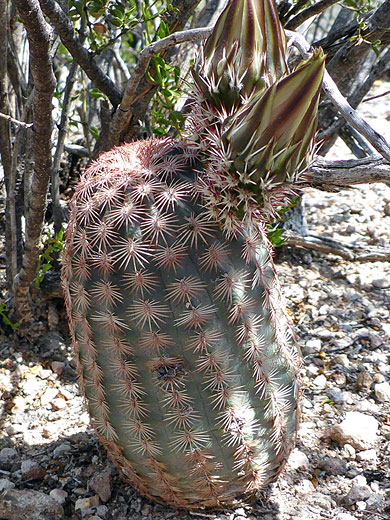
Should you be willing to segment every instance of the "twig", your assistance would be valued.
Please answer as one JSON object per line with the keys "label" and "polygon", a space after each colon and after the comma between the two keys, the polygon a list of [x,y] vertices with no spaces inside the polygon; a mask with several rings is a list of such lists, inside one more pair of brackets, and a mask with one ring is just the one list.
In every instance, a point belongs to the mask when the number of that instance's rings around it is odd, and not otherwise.
{"label": "twig", "polygon": [[54,228],[57,234],[60,230],[62,225],[63,217],[62,209],[60,203],[59,176],[59,169],[61,157],[64,149],[64,144],[67,131],[67,126],[71,100],[71,96],[75,80],[75,76],[78,66],[77,62],[73,61],[69,71],[65,87],[60,122],[58,128],[58,133],[57,144],[53,160],[51,175],[51,189],[53,206]]}
{"label": "twig", "polygon": [[[390,148],[385,139],[368,124],[360,115],[357,111],[350,106],[348,102],[339,90],[336,84],[327,71],[325,70],[322,88],[328,97],[344,118],[354,128],[362,135],[366,138],[369,143],[385,158],[390,162]],[[299,51],[304,59],[308,59],[312,54],[310,44],[300,35],[290,31],[286,31],[286,35],[289,40],[289,44],[295,46]]]}
{"label": "twig", "polygon": [[136,91],[138,86],[146,71],[153,56],[166,50],[171,47],[184,42],[194,41],[207,38],[212,33],[212,28],[207,27],[177,32],[153,43],[144,48],[140,53],[138,62],[129,81],[126,86],[121,103],[114,116],[110,126],[109,139],[110,147],[118,144],[120,134],[128,117],[132,104],[136,99]]}
{"label": "twig", "polygon": [[319,156],[307,172],[308,181],[311,186],[324,190],[333,191],[353,185],[378,182],[390,183],[390,164],[385,162],[381,156],[376,155],[365,158],[354,160],[327,161]]}
{"label": "twig", "polygon": [[365,245],[351,245],[325,237],[321,237],[313,235],[303,236],[297,234],[291,231],[285,231],[283,236],[285,239],[285,245],[301,247],[339,256],[349,261],[371,262],[382,261],[390,261],[390,248],[382,248]]}
{"label": "twig", "polygon": [[27,128],[31,128],[33,127],[33,123],[26,123],[22,121],[20,121],[14,118],[7,114],[1,113],[0,111],[0,118],[4,119],[17,125],[27,129]]}
{"label": "twig", "polygon": [[101,91],[110,99],[111,103],[115,106],[119,105],[121,98],[121,93],[113,82],[102,70],[97,64],[92,54],[83,46],[75,35],[72,23],[58,4],[52,0],[39,0],[43,11],[56,29],[63,43],[74,59]]}
{"label": "twig", "polygon": [[366,98],[362,100],[363,103],[366,102],[383,97],[389,94],[390,94],[390,90],[388,90],[383,93],[373,96]]}
{"label": "twig", "polygon": [[286,29],[293,30],[300,26],[304,22],[310,18],[320,13],[329,7],[333,5],[340,0],[321,0],[310,6],[299,13],[286,24],[285,27]]}

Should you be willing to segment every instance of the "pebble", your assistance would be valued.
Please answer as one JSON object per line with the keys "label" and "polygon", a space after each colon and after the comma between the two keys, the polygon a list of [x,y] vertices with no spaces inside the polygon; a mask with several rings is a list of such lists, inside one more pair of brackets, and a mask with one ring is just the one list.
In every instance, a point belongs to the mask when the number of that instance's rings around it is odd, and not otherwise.
{"label": "pebble", "polygon": [[340,512],[335,518],[335,520],[356,520],[358,519],[354,516],[348,513]]}
{"label": "pebble", "polygon": [[326,457],[320,462],[319,467],[329,475],[344,475],[347,470],[347,463],[342,458],[336,457]]}
{"label": "pebble", "polygon": [[359,461],[365,461],[369,463],[375,463],[377,459],[377,453],[375,449],[372,449],[368,450],[360,451],[355,458]]}
{"label": "pebble", "polygon": [[0,519],[5,520],[62,520],[64,517],[64,511],[61,505],[55,499],[44,493],[32,490],[7,489],[2,495],[0,501]]}
{"label": "pebble", "polygon": [[6,470],[10,469],[10,468],[14,462],[18,459],[18,454],[16,450],[12,448],[4,447],[0,452],[0,469]]}
{"label": "pebble", "polygon": [[97,493],[100,498],[102,502],[107,502],[111,496],[112,492],[112,475],[111,468],[109,467],[104,470],[98,473],[91,478],[89,482],[90,487]]}
{"label": "pebble", "polygon": [[322,389],[327,385],[327,378],[322,374],[314,378],[313,383],[317,388]]}
{"label": "pebble", "polygon": [[384,498],[382,494],[378,493],[372,493],[368,498],[366,501],[367,508],[370,509],[376,510],[380,510],[383,504],[384,500]]}
{"label": "pebble", "polygon": [[65,366],[66,366],[64,362],[54,361],[51,363],[51,367],[52,371],[58,375],[60,375],[63,373]]}
{"label": "pebble", "polygon": [[372,279],[372,285],[377,288],[381,289],[385,289],[390,287],[390,278],[385,277],[383,278]]}
{"label": "pebble", "polygon": [[15,484],[13,482],[8,479],[4,478],[3,478],[1,479],[0,480],[0,493],[6,490],[15,488]]}
{"label": "pebble", "polygon": [[307,470],[309,465],[309,460],[305,453],[304,453],[297,448],[295,448],[292,452],[289,458],[288,463],[291,468],[297,470]]}
{"label": "pebble", "polygon": [[320,352],[322,348],[322,343],[320,339],[311,339],[307,341],[306,341],[302,348],[304,354],[307,355],[315,354]]}
{"label": "pebble", "polygon": [[364,482],[362,478],[357,477],[353,480],[355,481],[352,487],[348,493],[344,498],[344,503],[348,505],[356,504],[357,502],[362,501],[368,498],[372,493],[370,487]]}
{"label": "pebble", "polygon": [[33,460],[29,459],[27,460],[22,461],[21,466],[21,472],[22,476],[23,476],[33,469],[38,467],[39,466],[37,462]]}
{"label": "pebble", "polygon": [[42,406],[46,406],[52,403],[53,400],[57,397],[58,393],[58,389],[53,387],[49,387],[44,393],[41,397],[41,404]]}
{"label": "pebble", "polygon": [[94,496],[82,498],[77,499],[75,505],[75,510],[81,509],[89,509],[93,507],[95,507],[99,505],[99,499],[98,495],[94,495]]}
{"label": "pebble", "polygon": [[71,444],[67,441],[66,441],[62,443],[53,450],[53,453],[55,457],[58,457],[68,453],[71,452],[72,448]]}
{"label": "pebble", "polygon": [[354,447],[347,443],[346,443],[341,450],[340,455],[348,460],[355,460],[356,456],[356,451]]}
{"label": "pebble", "polygon": [[55,488],[50,491],[50,496],[55,499],[55,500],[61,504],[64,504],[68,495],[68,493],[64,490],[59,488]]}
{"label": "pebble", "polygon": [[374,389],[375,394],[378,400],[382,402],[390,402],[390,384],[387,382],[382,382],[384,383],[379,383],[375,384]]}
{"label": "pebble", "polygon": [[364,369],[359,372],[357,379],[357,384],[358,388],[362,390],[369,391],[371,386],[373,382],[373,378],[369,372],[367,371],[369,370]]}
{"label": "pebble", "polygon": [[330,438],[342,445],[347,443],[352,445],[355,449],[362,450],[370,448],[376,441],[379,424],[375,418],[360,412],[351,411],[346,413],[345,419],[341,423],[334,426],[330,429]]}

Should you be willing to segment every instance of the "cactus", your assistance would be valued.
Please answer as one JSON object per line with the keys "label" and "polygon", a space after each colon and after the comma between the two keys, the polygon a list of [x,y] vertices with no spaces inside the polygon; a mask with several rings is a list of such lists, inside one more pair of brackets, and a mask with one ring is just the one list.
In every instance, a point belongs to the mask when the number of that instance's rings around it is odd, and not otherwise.
{"label": "cactus", "polygon": [[[188,122],[188,140],[154,139],[125,144],[101,155],[84,173],[72,199],[63,260],[62,278],[76,360],[79,385],[85,395],[93,424],[110,457],[139,492],[154,500],[186,508],[223,507],[253,500],[256,492],[279,475],[295,442],[298,417],[298,383],[299,355],[295,346],[272,259],[272,249],[265,233],[265,224],[276,216],[301,181],[311,153],[324,60],[321,50],[291,73],[287,66],[285,38],[272,0],[232,0],[222,13],[194,72],[194,106]],[[245,37],[246,26],[254,29]]]}

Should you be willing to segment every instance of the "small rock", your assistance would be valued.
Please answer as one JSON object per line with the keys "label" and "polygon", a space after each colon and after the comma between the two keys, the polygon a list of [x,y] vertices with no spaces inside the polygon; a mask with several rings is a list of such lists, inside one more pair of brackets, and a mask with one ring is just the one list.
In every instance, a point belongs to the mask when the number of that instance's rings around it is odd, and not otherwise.
{"label": "small rock", "polygon": [[384,277],[383,278],[373,279],[372,282],[371,282],[374,287],[381,289],[385,289],[390,287],[390,278]]}
{"label": "small rock", "polygon": [[384,383],[379,383],[375,384],[374,389],[375,394],[378,400],[382,402],[389,402],[390,400],[390,384],[387,382],[382,382]]}
{"label": "small rock", "polygon": [[373,382],[373,378],[370,373],[366,370],[361,370],[358,375],[357,380],[357,384],[358,388],[367,391],[369,391],[371,386]]}
{"label": "small rock", "polygon": [[47,472],[45,468],[39,467],[34,467],[24,473],[23,474],[23,480],[28,480],[26,481],[35,480],[41,480],[45,477]]}
{"label": "small rock", "polygon": [[58,375],[61,375],[63,372],[65,367],[65,363],[57,361],[53,361],[51,364],[52,371]]}
{"label": "small rock", "polygon": [[57,397],[58,393],[58,389],[53,387],[49,387],[44,393],[41,397],[41,405],[43,406],[47,406],[47,405],[52,403],[53,400]]}
{"label": "small rock", "polygon": [[383,505],[384,499],[383,495],[379,493],[372,493],[366,501],[367,508],[370,509],[377,510],[381,509]]}
{"label": "small rock", "polygon": [[49,438],[58,431],[58,425],[57,425],[54,423],[47,423],[42,429],[42,434],[44,438]]}
{"label": "small rock", "polygon": [[358,519],[354,516],[348,513],[345,513],[341,512],[336,516],[335,520],[356,520]]}
{"label": "small rock", "polygon": [[0,517],[3,520],[62,520],[64,517],[64,511],[61,505],[53,498],[41,492],[30,490],[25,490],[9,489],[2,494],[0,501]]}
{"label": "small rock", "polygon": [[326,387],[327,381],[326,377],[322,374],[320,375],[318,375],[313,381],[313,383],[316,387],[321,389]]}
{"label": "small rock", "polygon": [[318,353],[321,351],[322,347],[322,343],[320,339],[310,339],[303,345],[302,349],[304,354],[307,355]]}
{"label": "small rock", "polygon": [[388,202],[387,202],[384,207],[384,215],[386,216],[390,216],[390,203]]}
{"label": "small rock", "polygon": [[370,448],[375,443],[379,424],[375,418],[359,412],[351,411],[353,412],[347,412],[344,420],[339,424],[332,427],[329,432],[331,439],[337,442],[341,445],[347,444],[351,444],[355,449],[362,450]]}
{"label": "small rock", "polygon": [[65,399],[61,398],[63,397],[57,397],[59,398],[54,398],[51,402],[51,406],[53,410],[57,411],[66,408],[67,405]]}
{"label": "small rock", "polygon": [[72,448],[71,444],[67,441],[65,441],[55,448],[53,451],[54,456],[57,457],[61,456],[67,453],[71,452]]}
{"label": "small rock", "polygon": [[385,382],[385,377],[380,373],[376,373],[373,377],[374,384],[375,383],[381,383]]}
{"label": "small rock", "polygon": [[19,395],[15,397],[13,402],[12,413],[22,412],[22,411],[26,410],[28,404],[27,399],[20,395]]}
{"label": "small rock", "polygon": [[18,459],[18,454],[16,450],[12,448],[6,448],[8,447],[4,448],[0,451],[0,469],[6,470],[10,469],[10,468],[14,462]]}
{"label": "small rock", "polygon": [[375,449],[372,449],[368,450],[360,451],[355,458],[359,461],[365,461],[371,463],[375,463],[377,458],[377,454]]}
{"label": "small rock", "polygon": [[102,502],[107,502],[111,496],[112,492],[112,475],[111,468],[108,467],[103,471],[95,475],[91,478],[89,483],[91,488],[98,494]]}
{"label": "small rock", "polygon": [[335,403],[342,404],[346,402],[347,398],[347,392],[343,392],[339,390],[335,389],[328,389],[328,395],[331,400]]}
{"label": "small rock", "polygon": [[315,487],[311,481],[307,479],[304,479],[299,482],[299,484],[295,486],[296,491],[300,494],[304,495],[312,493],[315,491]]}
{"label": "small rock", "polygon": [[8,479],[3,478],[1,479],[0,480],[0,493],[6,490],[15,488],[15,484],[11,481]]}
{"label": "small rock", "polygon": [[326,457],[320,462],[319,467],[329,475],[345,475],[347,468],[347,464],[343,459],[336,457]]}
{"label": "small rock", "polygon": [[82,498],[77,499],[76,503],[75,504],[75,510],[80,509],[87,509],[98,506],[99,504],[99,499],[98,495],[93,495],[95,496]]}
{"label": "small rock", "polygon": [[291,468],[297,470],[307,470],[309,463],[308,456],[307,458],[306,454],[296,448],[292,451],[292,452],[288,460],[288,462]]}
{"label": "small rock", "polygon": [[65,490],[58,488],[56,488],[50,491],[50,496],[55,499],[58,503],[63,504],[65,503],[67,496],[68,498],[68,494]]}
{"label": "small rock", "polygon": [[356,451],[354,448],[354,447],[347,443],[348,444],[345,444],[340,452],[341,456],[344,458],[348,460],[355,460],[356,456]]}
{"label": "small rock", "polygon": [[38,463],[37,462],[30,459],[22,461],[21,466],[21,470],[22,476],[23,476],[30,471],[38,467]]}
{"label": "small rock", "polygon": [[365,484],[365,485],[354,484],[348,493],[344,498],[344,503],[348,505],[356,504],[358,502],[367,499],[371,494],[372,493],[370,487]]}

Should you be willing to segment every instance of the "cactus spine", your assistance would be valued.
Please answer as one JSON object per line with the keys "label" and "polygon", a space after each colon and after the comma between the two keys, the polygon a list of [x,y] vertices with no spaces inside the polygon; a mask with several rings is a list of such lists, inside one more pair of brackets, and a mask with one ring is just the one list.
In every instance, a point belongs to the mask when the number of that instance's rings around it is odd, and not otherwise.
{"label": "cactus spine", "polygon": [[71,202],[62,275],[69,322],[77,360],[79,383],[85,396],[94,427],[113,461],[140,492],[154,500],[188,508],[228,506],[253,499],[257,490],[278,476],[295,442],[298,411],[297,371],[300,360],[291,336],[264,226],[291,197],[304,172],[311,152],[324,59],[320,51],[293,71],[288,71],[285,38],[272,0],[232,0],[222,13],[213,32],[204,47],[202,59],[194,69],[194,106],[189,121],[188,141],[149,140],[126,144],[101,155],[85,172]]}

